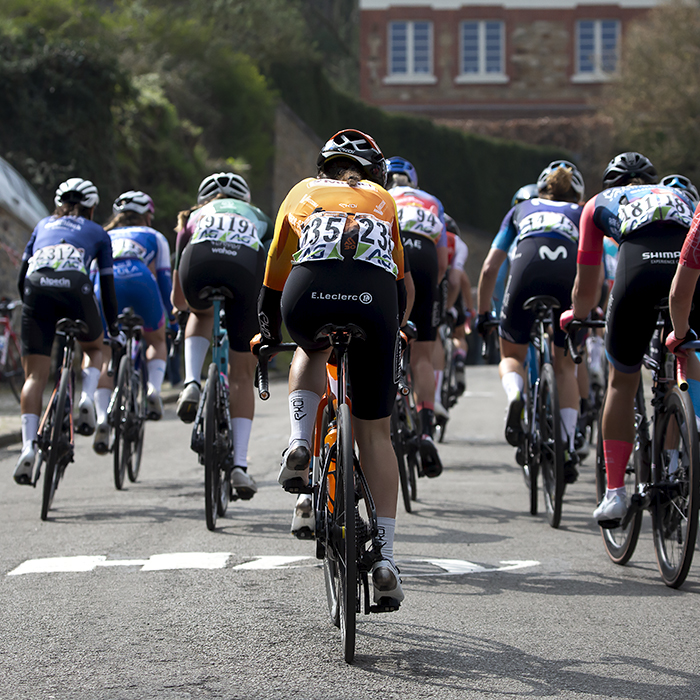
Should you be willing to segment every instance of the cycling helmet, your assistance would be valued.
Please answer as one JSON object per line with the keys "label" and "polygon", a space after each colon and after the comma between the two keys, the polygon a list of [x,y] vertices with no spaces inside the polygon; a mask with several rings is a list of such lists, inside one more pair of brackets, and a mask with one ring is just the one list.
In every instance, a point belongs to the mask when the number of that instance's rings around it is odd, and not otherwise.
{"label": "cycling helmet", "polygon": [[59,185],[55,193],[54,203],[57,208],[65,203],[72,204],[79,204],[87,208],[91,208],[95,206],[99,203],[99,196],[97,188],[90,180],[86,180],[77,178],[71,178]]}
{"label": "cycling helmet", "polygon": [[387,170],[388,174],[396,173],[406,175],[409,181],[409,185],[412,187],[417,187],[418,183],[417,173],[414,167],[410,162],[403,158],[398,156],[395,156],[387,159]]}
{"label": "cycling helmet", "polygon": [[445,223],[447,231],[452,233],[461,238],[461,233],[459,228],[457,224],[453,218],[449,214],[444,214]]}
{"label": "cycling helmet", "polygon": [[674,174],[663,177],[659,184],[665,186],[680,189],[691,199],[692,203],[696,206],[700,200],[700,195],[697,189],[688,177],[678,174]]}
{"label": "cycling helmet", "polygon": [[222,172],[207,176],[201,183],[199,187],[197,201],[199,205],[220,193],[228,197],[241,200],[249,203],[251,199],[251,193],[248,185],[242,176],[231,172],[226,173]]}
{"label": "cycling helmet", "polygon": [[528,184],[518,189],[511,200],[511,208],[520,203],[526,200],[532,199],[538,196],[539,192],[537,184]]}
{"label": "cycling helmet", "polygon": [[135,191],[131,190],[123,193],[114,201],[113,208],[113,213],[117,214],[128,211],[132,211],[142,215],[149,213],[153,214],[155,209],[153,201],[151,197],[142,191]]}
{"label": "cycling helmet", "polygon": [[386,178],[387,172],[385,159],[376,142],[368,135],[360,131],[352,129],[347,129],[339,132],[330,138],[322,148],[317,159],[317,165],[320,170],[326,162],[334,158],[345,157],[352,159],[361,166],[367,179],[383,187],[386,185]]}
{"label": "cycling helmet", "polygon": [[571,162],[564,160],[558,160],[550,163],[540,174],[537,181],[538,192],[544,190],[547,184],[547,179],[550,174],[559,168],[570,169],[572,173],[571,180],[571,187],[580,199],[584,193],[584,180],[578,168]]}
{"label": "cycling helmet", "polygon": [[655,184],[658,180],[656,170],[650,160],[640,153],[634,152],[625,152],[616,156],[610,161],[605,170],[602,178],[603,186],[607,188],[626,185],[632,178],[642,178],[646,183]]}

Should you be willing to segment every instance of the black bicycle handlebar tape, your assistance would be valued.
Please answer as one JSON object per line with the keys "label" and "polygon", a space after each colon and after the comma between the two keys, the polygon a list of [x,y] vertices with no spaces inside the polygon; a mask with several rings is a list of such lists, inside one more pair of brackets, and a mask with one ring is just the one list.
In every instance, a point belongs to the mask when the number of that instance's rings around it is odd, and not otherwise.
{"label": "black bicycle handlebar tape", "polygon": [[119,328],[117,319],[119,312],[117,301],[113,275],[100,275],[100,283],[102,304],[107,325],[110,331],[113,335],[117,335]]}

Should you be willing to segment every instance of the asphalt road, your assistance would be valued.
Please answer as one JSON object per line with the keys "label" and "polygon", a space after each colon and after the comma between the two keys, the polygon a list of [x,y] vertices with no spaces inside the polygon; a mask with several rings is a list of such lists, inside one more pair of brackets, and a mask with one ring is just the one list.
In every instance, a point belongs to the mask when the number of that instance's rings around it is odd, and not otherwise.
{"label": "asphalt road", "polygon": [[356,661],[351,667],[343,662],[339,635],[327,615],[322,572],[314,558],[314,545],[289,536],[293,499],[276,484],[279,456],[288,438],[285,385],[273,385],[273,399],[258,405],[251,450],[251,470],[261,489],[253,501],[233,504],[215,534],[204,523],[202,471],[189,447],[189,429],[177,421],[171,404],[163,421],[148,425],[141,480],[118,493],[112,485],[110,459],[92,454],[90,439],[78,438],[76,457],[57,493],[49,522],[40,522],[40,491],[14,485],[11,476],[19,445],[0,450],[0,623],[0,698],[120,700],[212,698],[231,699],[383,699],[622,698],[633,700],[700,697],[699,622],[700,570],[696,564],[680,592],[666,588],[657,573],[648,517],[632,563],[620,568],[609,561],[590,515],[595,505],[591,457],[578,482],[567,490],[561,529],[551,530],[543,516],[531,517],[522,476],[501,433],[505,401],[494,366],[468,369],[470,393],[455,407],[441,452],[446,468],[441,478],[419,481],[419,500],[411,516],[399,510],[395,552],[403,574],[406,599],[399,612],[359,618]]}

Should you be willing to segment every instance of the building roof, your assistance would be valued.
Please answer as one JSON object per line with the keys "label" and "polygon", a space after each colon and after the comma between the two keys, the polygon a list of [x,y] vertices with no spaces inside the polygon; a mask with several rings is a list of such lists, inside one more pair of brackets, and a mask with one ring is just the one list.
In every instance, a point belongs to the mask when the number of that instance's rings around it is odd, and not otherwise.
{"label": "building roof", "polygon": [[549,10],[572,9],[578,6],[616,6],[624,8],[651,8],[660,4],[661,0],[359,0],[359,6],[361,10],[385,10],[395,7],[420,7],[441,10],[457,10],[463,7],[474,6],[478,7],[489,6],[499,6],[508,9],[544,9]]}
{"label": "building roof", "polygon": [[26,180],[6,161],[0,157],[0,206],[26,225],[32,231],[39,220],[49,215],[49,212],[40,199],[36,192]]}

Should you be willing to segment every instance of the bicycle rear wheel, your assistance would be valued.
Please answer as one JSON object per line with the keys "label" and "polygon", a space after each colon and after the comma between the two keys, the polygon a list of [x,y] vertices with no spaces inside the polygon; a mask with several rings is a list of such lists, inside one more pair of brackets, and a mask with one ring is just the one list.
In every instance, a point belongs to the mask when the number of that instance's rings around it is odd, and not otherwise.
{"label": "bicycle rear wheel", "polygon": [[124,482],[124,478],[132,457],[132,444],[129,438],[129,415],[132,409],[131,382],[130,359],[124,354],[119,364],[117,375],[116,395],[113,402],[112,417],[114,429],[113,471],[114,483],[117,490],[122,490]]}
{"label": "bicycle rear wheel", "polygon": [[12,392],[18,402],[20,401],[20,396],[24,380],[24,373],[21,362],[21,355],[18,343],[14,336],[7,337],[8,346],[5,365],[2,370],[2,376],[9,384]]}
{"label": "bicycle rear wheel", "polygon": [[560,422],[559,403],[553,367],[548,362],[541,366],[537,404],[537,408],[539,435],[539,465],[541,470],[546,514],[551,527],[558,528],[561,520],[562,505],[564,489],[564,458]]}
{"label": "bicycle rear wheel", "polygon": [[651,510],[654,542],[659,570],[666,585],[677,589],[685,581],[692,562],[697,534],[700,493],[700,484],[698,472],[698,436],[692,403],[688,394],[673,386],[664,399],[664,410],[656,426],[654,462],[656,466],[656,473],[654,482],[655,492]]}
{"label": "bicycle rear wheel", "polygon": [[205,393],[203,417],[204,427],[203,431],[204,443],[203,457],[205,472],[205,512],[207,528],[211,531],[215,530],[221,495],[222,482],[221,475],[221,457],[217,443],[220,418],[218,414],[220,388],[217,364],[211,363],[209,367]]}
{"label": "bicycle rear wheel", "polygon": [[[648,480],[650,447],[643,387],[641,380],[635,399],[635,438],[633,452],[625,471],[626,500],[629,509],[632,497],[637,493],[639,484]],[[605,548],[610,559],[618,565],[625,565],[634,553],[642,524],[643,510],[639,508],[625,528],[600,528]],[[607,481],[603,447],[602,424],[603,409],[605,401],[605,396],[602,401],[598,420],[596,462],[596,488],[599,503],[604,498],[607,486]]]}
{"label": "bicycle rear wheel", "polygon": [[130,482],[136,482],[139,475],[143,451],[143,446],[147,409],[147,385],[146,362],[145,354],[141,350],[138,360],[138,365],[132,376],[132,391],[133,411],[132,415],[134,440],[132,446],[132,455],[127,465],[127,474]]}
{"label": "bicycle rear wheel", "polygon": [[[50,448],[46,460],[46,468],[44,474],[42,497],[41,519],[46,520],[59,482],[62,475],[61,463],[65,458],[70,442],[65,433],[65,423],[70,421],[70,415],[66,410],[69,393],[70,371],[62,368],[59,388],[54,398],[54,403],[50,411],[48,419],[44,429],[44,434],[48,436]],[[70,430],[70,425],[68,425],[68,433]]]}
{"label": "bicycle rear wheel", "polygon": [[397,404],[395,402],[392,412],[390,421],[391,435],[393,447],[397,458],[401,492],[404,505],[406,512],[411,513],[411,493],[409,477],[406,461],[406,457],[405,448],[403,442],[402,428]]}
{"label": "bicycle rear wheel", "polygon": [[336,523],[342,530],[342,537],[338,544],[338,601],[341,636],[343,644],[345,661],[350,664],[354,659],[358,592],[357,549],[355,522],[355,490],[354,483],[352,427],[348,404],[342,404],[338,411],[338,446],[336,468],[336,497],[335,501]]}

